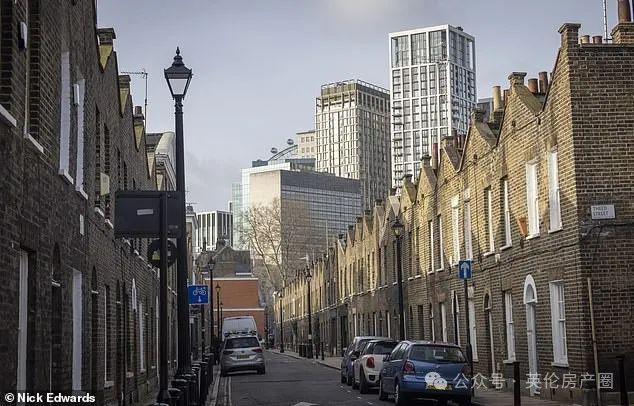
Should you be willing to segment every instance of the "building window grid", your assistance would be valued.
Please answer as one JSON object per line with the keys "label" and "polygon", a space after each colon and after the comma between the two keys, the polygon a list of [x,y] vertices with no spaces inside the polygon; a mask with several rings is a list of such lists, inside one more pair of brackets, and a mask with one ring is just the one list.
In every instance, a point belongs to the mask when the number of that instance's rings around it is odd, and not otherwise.
{"label": "building window grid", "polygon": [[508,292],[504,292],[505,306],[506,337],[507,351],[507,360],[511,361],[515,361],[515,341],[514,332],[513,311],[513,307],[512,296],[511,292],[507,291]]}
{"label": "building window grid", "polygon": [[493,221],[492,193],[491,187],[485,188],[485,220],[487,235],[488,244],[488,248],[487,253],[492,253],[495,251]]}
{"label": "building window grid", "polygon": [[510,211],[509,190],[508,179],[503,177],[502,182],[502,193],[503,213],[504,235],[504,247],[509,247],[512,245],[511,222]]}
{"label": "building window grid", "polygon": [[563,281],[550,282],[551,317],[552,323],[553,355],[555,364],[568,365],[567,352],[566,321],[565,312],[564,284]]}

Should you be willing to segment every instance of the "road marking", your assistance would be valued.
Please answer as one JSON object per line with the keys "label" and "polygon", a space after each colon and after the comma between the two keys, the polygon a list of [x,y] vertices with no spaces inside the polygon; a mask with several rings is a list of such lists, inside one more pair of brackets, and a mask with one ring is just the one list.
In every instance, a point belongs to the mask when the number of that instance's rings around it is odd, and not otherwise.
{"label": "road marking", "polygon": [[220,377],[220,368],[218,368],[215,373],[213,378],[214,380],[214,385],[212,391],[212,397],[210,402],[210,406],[216,406],[217,400],[217,395],[219,387]]}
{"label": "road marking", "polygon": [[228,405],[226,406],[232,406],[232,402],[231,387],[231,377],[229,377],[228,382]]}
{"label": "road marking", "polygon": [[305,402],[299,402],[292,406],[318,406],[318,404],[311,403]]}

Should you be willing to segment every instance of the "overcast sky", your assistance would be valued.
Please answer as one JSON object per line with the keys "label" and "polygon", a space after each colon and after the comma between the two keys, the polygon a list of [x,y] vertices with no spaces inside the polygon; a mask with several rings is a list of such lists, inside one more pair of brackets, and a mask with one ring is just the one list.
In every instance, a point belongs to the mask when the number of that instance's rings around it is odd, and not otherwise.
{"label": "overcast sky", "polygon": [[[490,97],[490,87],[496,84],[507,86],[508,73],[522,70],[533,78],[542,70],[551,71],[560,41],[557,30],[564,21],[582,23],[582,34],[603,35],[602,0],[237,0],[98,0],[98,23],[100,27],[114,27],[117,37],[115,44],[120,71],[135,71],[145,68],[149,74],[148,95],[148,132],[173,130],[173,106],[162,70],[171,64],[176,46],[180,46],[184,63],[195,72],[184,104],[187,201],[194,202],[196,211],[226,209],[231,196],[231,183],[239,181],[241,168],[250,166],[252,160],[268,157],[271,146],[281,146],[297,132],[314,128],[314,101],[323,83],[356,78],[388,87],[388,32],[444,24],[459,25],[476,38],[477,86],[478,98]],[[133,102],[143,105],[144,87],[141,77],[133,77]],[[616,20],[616,0],[608,0],[608,25],[611,30]]]}

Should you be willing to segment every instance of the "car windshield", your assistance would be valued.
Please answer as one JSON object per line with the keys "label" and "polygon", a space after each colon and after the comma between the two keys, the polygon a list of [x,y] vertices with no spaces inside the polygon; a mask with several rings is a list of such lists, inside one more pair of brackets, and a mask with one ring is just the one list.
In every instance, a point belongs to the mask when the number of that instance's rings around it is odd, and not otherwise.
{"label": "car windshield", "polygon": [[247,348],[255,347],[259,347],[259,343],[256,337],[242,337],[236,338],[228,339],[225,346],[226,349]]}
{"label": "car windshield", "polygon": [[410,353],[409,358],[416,361],[419,361],[435,363],[465,363],[466,361],[460,348],[453,347],[432,345],[414,345]]}
{"label": "car windshield", "polygon": [[387,355],[391,353],[398,343],[396,342],[379,342],[374,345],[373,353],[376,354]]}

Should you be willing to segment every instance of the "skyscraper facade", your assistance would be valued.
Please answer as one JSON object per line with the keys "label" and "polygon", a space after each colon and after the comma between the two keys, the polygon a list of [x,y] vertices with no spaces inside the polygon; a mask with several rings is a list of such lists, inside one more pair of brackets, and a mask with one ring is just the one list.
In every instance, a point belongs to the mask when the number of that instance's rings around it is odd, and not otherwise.
{"label": "skyscraper facade", "polygon": [[226,245],[233,246],[233,214],[229,211],[213,211],[197,213],[198,226],[195,237],[194,245],[200,249],[205,248],[208,250],[215,250],[219,239],[223,239]]}
{"label": "skyscraper facade", "polygon": [[390,189],[390,151],[389,110],[390,96],[388,90],[357,79],[322,85],[320,96],[316,98],[315,123],[317,153],[316,154],[316,171],[326,172],[342,177],[360,180],[363,204],[366,209],[371,208],[375,199],[384,199]]}
{"label": "skyscraper facade", "polygon": [[391,98],[392,182],[393,186],[400,187],[404,175],[411,174],[416,178],[420,168],[420,161],[423,156],[432,155],[434,143],[439,145],[441,138],[454,134],[466,134],[468,126],[470,114],[476,104],[476,93],[475,42],[474,37],[464,32],[462,28],[448,25],[437,26],[393,33],[389,34],[390,48],[390,82]]}

